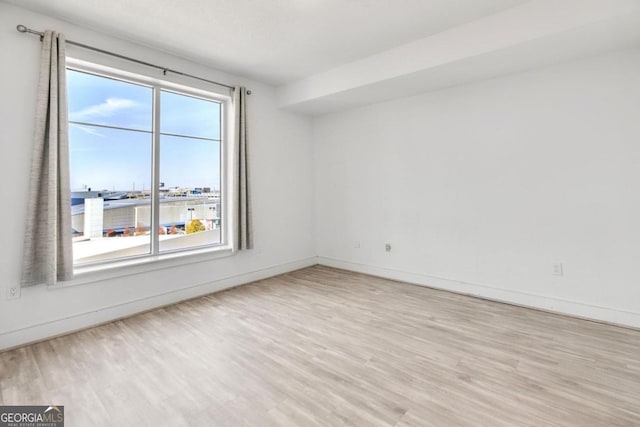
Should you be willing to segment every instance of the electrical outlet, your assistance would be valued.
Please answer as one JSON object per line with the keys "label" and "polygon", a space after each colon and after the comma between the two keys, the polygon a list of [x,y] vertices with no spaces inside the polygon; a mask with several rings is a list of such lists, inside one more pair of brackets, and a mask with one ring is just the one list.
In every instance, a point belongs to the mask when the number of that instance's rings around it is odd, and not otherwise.
{"label": "electrical outlet", "polygon": [[563,264],[558,262],[553,264],[553,275],[556,276],[563,276]]}
{"label": "electrical outlet", "polygon": [[385,243],[385,251],[387,252],[391,252],[391,244],[387,243],[386,245]]}
{"label": "electrical outlet", "polygon": [[13,286],[7,289],[7,299],[15,299],[20,297],[20,288],[17,286]]}
{"label": "electrical outlet", "polygon": [[354,244],[354,248],[358,249],[359,248],[361,247],[360,242],[361,241],[355,241]]}

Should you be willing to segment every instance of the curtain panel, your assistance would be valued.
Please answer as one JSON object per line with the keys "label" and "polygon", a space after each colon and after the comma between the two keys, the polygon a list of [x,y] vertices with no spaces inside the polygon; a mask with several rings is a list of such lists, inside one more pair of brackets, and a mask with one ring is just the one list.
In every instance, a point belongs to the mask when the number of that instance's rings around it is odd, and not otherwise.
{"label": "curtain panel", "polygon": [[37,103],[27,219],[25,231],[25,244],[21,286],[44,284],[52,285],[60,281],[70,280],[73,276],[70,197],[69,158],[66,84],[65,38],[63,34],[45,30],[41,46],[40,75],[37,96]]}
{"label": "curtain panel", "polygon": [[245,87],[236,87],[234,91],[235,124],[234,141],[234,150],[235,156],[234,160],[235,184],[234,192],[235,204],[234,208],[235,214],[235,246],[237,250],[245,250],[253,248],[252,214],[251,206],[248,155],[246,105],[247,91]]}

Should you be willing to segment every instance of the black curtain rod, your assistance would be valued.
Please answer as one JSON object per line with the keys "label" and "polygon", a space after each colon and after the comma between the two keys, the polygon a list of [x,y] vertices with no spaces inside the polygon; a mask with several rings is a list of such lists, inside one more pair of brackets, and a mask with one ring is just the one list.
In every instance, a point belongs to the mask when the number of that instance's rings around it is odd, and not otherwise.
{"label": "black curtain rod", "polygon": [[[161,66],[122,55],[112,52],[70,40],[66,40],[66,43],[79,47],[115,57],[125,60],[143,65],[161,70],[165,76],[167,72],[187,77],[225,87],[234,91],[235,87],[230,85],[207,79]],[[18,32],[38,35],[42,39],[45,33],[33,30],[21,24],[16,27]],[[251,90],[247,90],[247,94],[251,94]]]}

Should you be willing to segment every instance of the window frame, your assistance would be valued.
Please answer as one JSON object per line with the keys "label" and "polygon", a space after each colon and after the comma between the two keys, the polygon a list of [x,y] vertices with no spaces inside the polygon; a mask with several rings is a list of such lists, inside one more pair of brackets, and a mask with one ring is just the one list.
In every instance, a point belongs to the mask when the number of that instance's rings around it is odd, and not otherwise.
{"label": "window frame", "polygon": [[[132,274],[214,259],[235,254],[232,235],[233,225],[231,221],[233,211],[230,180],[232,148],[231,142],[232,116],[232,98],[230,94],[216,91],[210,85],[205,89],[196,85],[187,85],[170,81],[166,76],[161,79],[142,74],[138,70],[134,72],[73,58],[67,57],[66,69],[72,70],[152,88],[153,92],[151,165],[152,171],[151,221],[150,232],[150,253],[79,264],[74,264],[74,273],[76,277],[70,281],[50,286],[55,287],[63,287]],[[162,135],[160,131],[160,105],[161,91],[171,92],[204,100],[220,103],[220,201],[222,208],[220,214],[220,243],[160,251],[159,233],[160,201],[159,193],[160,177],[160,140]],[[69,125],[71,120],[67,118]]]}

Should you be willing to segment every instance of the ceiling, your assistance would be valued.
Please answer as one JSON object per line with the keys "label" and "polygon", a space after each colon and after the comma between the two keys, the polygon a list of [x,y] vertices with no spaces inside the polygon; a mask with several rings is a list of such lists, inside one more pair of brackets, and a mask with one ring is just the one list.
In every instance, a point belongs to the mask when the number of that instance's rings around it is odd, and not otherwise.
{"label": "ceiling", "polygon": [[640,0],[161,0],[0,0],[116,37],[161,50],[219,70],[275,85],[278,105],[283,109],[311,115],[320,115],[394,98],[411,95],[617,50],[640,47]]}
{"label": "ceiling", "polygon": [[9,3],[125,39],[151,46],[206,65],[275,85],[280,85],[450,28],[525,2],[524,0],[170,0],[4,0]]}

